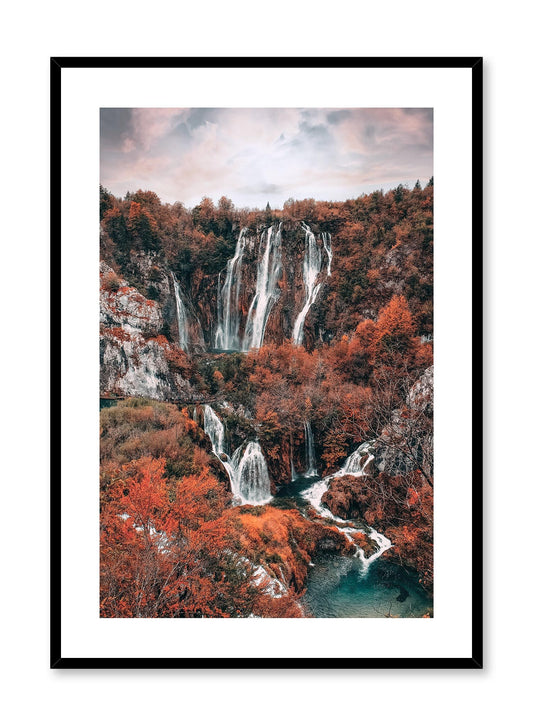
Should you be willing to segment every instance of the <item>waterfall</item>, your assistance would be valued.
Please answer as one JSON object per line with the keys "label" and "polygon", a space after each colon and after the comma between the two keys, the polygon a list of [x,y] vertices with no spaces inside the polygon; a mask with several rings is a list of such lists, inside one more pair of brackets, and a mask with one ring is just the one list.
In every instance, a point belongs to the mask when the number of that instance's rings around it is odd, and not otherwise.
{"label": "waterfall", "polygon": [[[360,445],[346,460],[342,468],[335,476],[341,476],[346,475],[359,476],[363,475],[366,468],[371,461],[375,458],[371,451],[375,440],[371,440]],[[361,461],[364,456],[368,456],[362,467],[361,465]]]}
{"label": "waterfall", "polygon": [[243,227],[239,234],[234,255],[227,263],[226,276],[224,284],[220,290],[220,275],[219,281],[217,305],[218,311],[218,323],[215,338],[215,348],[226,350],[240,350],[239,337],[240,318],[239,303],[242,268],[242,260],[246,245],[246,236],[247,228]]}
{"label": "waterfall", "polygon": [[221,462],[228,473],[233,494],[240,499],[242,504],[265,504],[271,499],[270,482],[267,466],[260,445],[256,442],[249,442],[244,450],[244,445],[239,446],[230,458],[227,452],[225,442],[225,431],[223,423],[211,407],[207,403],[204,407],[204,429],[211,442],[214,453]]}
{"label": "waterfall", "polygon": [[254,297],[250,306],[246,323],[242,349],[245,353],[251,348],[261,348],[270,312],[278,294],[277,284],[281,273],[281,221],[276,232],[273,225],[261,234],[260,246],[265,248],[263,254],[258,263],[257,272],[256,289]]}
{"label": "waterfall", "polygon": [[357,554],[362,564],[362,574],[366,574],[371,563],[376,560],[387,550],[393,546],[391,541],[384,535],[378,532],[370,526],[370,530],[368,534],[369,538],[375,541],[378,546],[379,550],[367,557],[365,557],[364,552],[360,549]]}
{"label": "waterfall", "polygon": [[328,262],[327,275],[330,276],[331,274],[331,267],[333,254],[332,251],[331,240],[331,236],[329,232],[325,232],[320,236],[322,236],[323,244],[325,250],[328,256]]}
{"label": "waterfall", "polygon": [[312,477],[317,476],[314,445],[314,438],[312,428],[308,420],[304,422],[305,435],[306,450],[307,462],[307,470],[304,476],[307,477]]}
{"label": "waterfall", "polygon": [[258,504],[264,504],[271,499],[270,482],[267,466],[259,443],[255,442],[249,442],[240,460],[238,471],[238,493],[243,503]]}
{"label": "waterfall", "polygon": [[289,439],[290,466],[291,470],[291,482],[294,482],[297,478],[297,473],[294,464],[294,446],[292,432]]}
{"label": "waterfall", "polygon": [[[356,545],[356,551],[355,556],[361,561],[361,575],[366,574],[371,563],[378,559],[385,551],[393,546],[389,539],[368,525],[366,529],[353,528],[348,521],[334,515],[321,501],[323,496],[329,488],[329,483],[332,479],[347,475],[359,477],[363,475],[367,466],[374,457],[371,451],[374,439],[360,445],[357,450],[347,457],[341,469],[329,476],[316,482],[306,490],[301,492],[301,496],[309,502],[320,516],[330,519],[341,525],[337,527],[351,543],[355,543],[350,534],[358,532],[366,534],[377,544],[378,550],[370,556],[366,557],[363,550]],[[365,455],[369,456],[361,467],[361,461]]]}
{"label": "waterfall", "polygon": [[215,349],[219,347],[219,343],[222,344],[223,331],[224,307],[222,297],[222,293],[221,276],[222,272],[219,272],[217,279],[217,327],[215,333],[215,338],[214,345]]}
{"label": "waterfall", "polygon": [[[344,521],[339,518],[334,516],[321,502],[322,497],[329,488],[329,482],[333,479],[348,475],[358,477],[363,475],[367,466],[374,458],[371,449],[376,440],[371,440],[360,445],[355,452],[348,456],[341,468],[333,474],[328,476],[323,479],[316,482],[310,487],[301,493],[304,498],[323,516],[329,517],[338,521]],[[369,456],[361,467],[361,461],[365,455]]]}
{"label": "waterfall", "polygon": [[308,225],[303,222],[301,222],[306,234],[305,240],[306,244],[303,266],[303,275],[306,291],[306,300],[303,308],[297,317],[294,326],[292,339],[295,345],[299,345],[303,344],[304,325],[307,314],[310,308],[314,303],[321,287],[321,283],[315,284],[321,268],[322,257],[320,249],[317,245],[315,236],[312,232]]}
{"label": "waterfall", "polygon": [[204,429],[211,442],[213,448],[213,452],[222,463],[228,474],[230,481],[232,492],[235,496],[238,492],[237,481],[237,471],[234,463],[225,450],[225,432],[224,425],[211,407],[207,403],[204,407]]}
{"label": "waterfall", "polygon": [[[378,559],[384,552],[393,546],[391,541],[384,535],[378,532],[373,528],[369,526],[368,530],[346,526],[337,526],[337,529],[353,544],[355,544],[352,534],[357,533],[361,533],[365,534],[378,545],[378,550],[367,557],[362,549],[356,545],[356,551],[355,555],[361,563],[361,576],[366,575],[371,563]],[[338,521],[349,524],[339,518],[334,518]]]}
{"label": "waterfall", "polygon": [[187,351],[188,345],[188,324],[186,308],[181,297],[181,292],[180,287],[175,274],[172,270],[171,274],[173,281],[177,314],[178,327],[179,345],[183,351]]}
{"label": "waterfall", "polygon": [[222,454],[226,454],[225,447],[225,432],[223,424],[210,405],[206,404],[204,407],[204,429],[211,442],[214,452],[218,457]]}

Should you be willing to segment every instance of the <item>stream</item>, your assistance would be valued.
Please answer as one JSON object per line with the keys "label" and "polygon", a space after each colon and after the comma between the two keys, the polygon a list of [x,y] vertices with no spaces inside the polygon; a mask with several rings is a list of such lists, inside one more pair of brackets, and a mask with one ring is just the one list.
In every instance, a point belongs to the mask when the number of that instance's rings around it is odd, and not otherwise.
{"label": "stream", "polygon": [[[368,563],[353,555],[342,555],[335,553],[324,553],[315,557],[309,569],[307,590],[301,602],[308,615],[319,618],[383,618],[387,617],[420,618],[433,607],[432,597],[419,585],[416,573],[386,559],[379,557]],[[309,504],[308,491],[321,478],[300,476],[279,488],[269,505],[282,508],[297,508],[304,513]],[[346,522],[345,527],[352,525],[365,529],[364,523]]]}

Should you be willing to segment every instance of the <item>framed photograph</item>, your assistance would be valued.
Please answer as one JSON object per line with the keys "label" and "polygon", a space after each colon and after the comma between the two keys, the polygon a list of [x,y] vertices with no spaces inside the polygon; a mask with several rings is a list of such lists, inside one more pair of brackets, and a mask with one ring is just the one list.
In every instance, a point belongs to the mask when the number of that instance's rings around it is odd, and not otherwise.
{"label": "framed photograph", "polygon": [[51,502],[51,668],[482,668],[482,456],[481,452],[482,58],[51,58],[51,234],[52,346],[53,400]]}

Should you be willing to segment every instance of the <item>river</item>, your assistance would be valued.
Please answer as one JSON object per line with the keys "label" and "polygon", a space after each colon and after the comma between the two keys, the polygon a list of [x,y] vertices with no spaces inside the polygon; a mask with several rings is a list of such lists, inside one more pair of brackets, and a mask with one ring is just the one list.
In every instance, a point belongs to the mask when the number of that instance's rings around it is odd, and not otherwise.
{"label": "river", "polygon": [[[309,616],[320,618],[332,617],[343,618],[383,618],[388,617],[419,618],[433,609],[432,597],[420,586],[415,572],[381,557],[365,568],[359,557],[328,553],[317,555],[309,569],[307,591],[300,602]],[[318,477],[299,477],[279,488],[270,505],[282,508],[298,508],[303,513],[310,504],[301,494],[320,478]]]}

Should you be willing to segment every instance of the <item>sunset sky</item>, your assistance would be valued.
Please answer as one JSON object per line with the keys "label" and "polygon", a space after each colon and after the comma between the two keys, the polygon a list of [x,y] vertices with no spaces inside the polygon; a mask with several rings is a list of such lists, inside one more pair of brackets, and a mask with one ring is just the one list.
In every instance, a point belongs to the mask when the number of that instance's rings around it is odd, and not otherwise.
{"label": "sunset sky", "polygon": [[300,199],[310,197],[320,200],[342,200],[381,188],[386,190],[401,183],[411,186],[419,179],[424,185],[433,174],[433,109],[274,109],[194,108],[190,109],[120,108],[101,108],[101,183],[117,196],[140,189],[154,190],[164,203],[178,201],[192,207],[206,195],[216,201],[223,195],[230,197],[236,205],[263,208],[268,201],[272,207],[281,207],[288,198]]}

